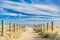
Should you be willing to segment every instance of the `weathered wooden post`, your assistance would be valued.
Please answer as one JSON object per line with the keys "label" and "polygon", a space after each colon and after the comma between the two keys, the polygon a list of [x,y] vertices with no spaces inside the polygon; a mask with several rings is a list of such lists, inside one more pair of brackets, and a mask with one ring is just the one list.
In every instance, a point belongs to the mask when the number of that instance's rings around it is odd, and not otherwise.
{"label": "weathered wooden post", "polygon": [[14,26],[14,34],[16,31],[16,24],[14,22],[13,26],[14,24],[13,28]]}
{"label": "weathered wooden post", "polygon": [[20,23],[19,25],[19,30],[20,28]]}
{"label": "weathered wooden post", "polygon": [[41,25],[41,32],[42,30],[42,23]]}
{"label": "weathered wooden post", "polygon": [[43,28],[45,31],[45,24],[43,24]]}
{"label": "weathered wooden post", "polygon": [[19,25],[17,23],[17,32],[19,29]]}
{"label": "weathered wooden post", "polygon": [[12,23],[10,21],[9,26],[9,30],[11,33],[12,29]]}
{"label": "weathered wooden post", "polygon": [[47,24],[47,32],[48,30],[48,22]]}
{"label": "weathered wooden post", "polygon": [[51,30],[53,31],[53,21],[52,24]]}
{"label": "weathered wooden post", "polygon": [[6,21],[2,20],[2,37],[4,34],[4,30],[5,22]]}

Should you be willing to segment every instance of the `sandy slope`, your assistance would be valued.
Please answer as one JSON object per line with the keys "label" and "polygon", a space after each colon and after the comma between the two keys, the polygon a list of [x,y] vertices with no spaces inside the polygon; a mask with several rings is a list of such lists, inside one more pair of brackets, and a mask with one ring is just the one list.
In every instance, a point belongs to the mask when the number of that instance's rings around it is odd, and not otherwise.
{"label": "sandy slope", "polygon": [[47,40],[49,39],[44,39],[40,38],[40,36],[31,29],[28,30],[21,35],[19,39],[16,40]]}
{"label": "sandy slope", "polygon": [[[27,31],[23,32],[18,39],[16,39],[12,38],[14,37],[10,38],[6,35],[4,37],[0,37],[0,40],[50,40],[46,38],[41,38],[39,34],[38,36],[37,32],[36,34],[32,28],[28,28]],[[60,27],[54,27],[54,31],[58,32],[59,36],[60,36]],[[58,37],[56,38],[60,38],[60,37],[56,36]],[[12,34],[12,36],[13,36],[13,35]]]}

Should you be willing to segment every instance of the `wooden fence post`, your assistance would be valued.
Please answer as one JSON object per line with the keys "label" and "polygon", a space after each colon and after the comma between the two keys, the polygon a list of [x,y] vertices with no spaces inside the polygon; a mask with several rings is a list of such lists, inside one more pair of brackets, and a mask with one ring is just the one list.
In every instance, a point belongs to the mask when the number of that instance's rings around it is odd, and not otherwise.
{"label": "wooden fence post", "polygon": [[48,30],[48,22],[47,24],[47,32]]}
{"label": "wooden fence post", "polygon": [[19,31],[20,29],[20,23],[19,25]]}
{"label": "wooden fence post", "polygon": [[9,30],[11,33],[12,29],[12,24],[13,23],[9,22]]}
{"label": "wooden fence post", "polygon": [[14,34],[16,31],[16,24],[14,22],[13,26],[14,24]]}
{"label": "wooden fence post", "polygon": [[43,28],[45,31],[45,24],[43,24]]}
{"label": "wooden fence post", "polygon": [[41,32],[42,30],[42,23],[41,25]]}
{"label": "wooden fence post", "polygon": [[6,21],[2,20],[2,37],[4,34],[4,30],[5,22]]}
{"label": "wooden fence post", "polygon": [[53,21],[52,24],[51,30],[53,31]]}
{"label": "wooden fence post", "polygon": [[19,29],[19,25],[17,23],[17,32]]}

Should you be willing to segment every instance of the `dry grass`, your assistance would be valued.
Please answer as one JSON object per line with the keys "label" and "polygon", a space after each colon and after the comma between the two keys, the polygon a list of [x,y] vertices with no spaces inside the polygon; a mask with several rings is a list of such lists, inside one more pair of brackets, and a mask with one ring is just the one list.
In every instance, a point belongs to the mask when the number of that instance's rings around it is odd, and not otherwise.
{"label": "dry grass", "polygon": [[23,31],[24,32],[25,32],[27,28],[22,28],[17,31],[17,29],[15,33],[13,30],[13,29],[12,27],[12,31],[7,30],[10,28],[6,26],[4,28],[4,35],[2,37],[1,34],[2,34],[1,31],[2,30],[0,26],[0,40],[14,40],[19,38]]}
{"label": "dry grass", "polygon": [[[35,30],[35,32],[37,32],[39,36],[40,35],[42,38],[49,38],[50,40],[60,40],[60,27],[54,27],[54,30],[52,32],[51,27],[49,27],[48,31],[46,29],[45,30],[43,29],[41,30],[41,28],[40,27],[38,28],[38,27],[33,27],[34,30]],[[45,27],[46,28],[46,27]],[[40,28],[40,29],[39,29]]]}

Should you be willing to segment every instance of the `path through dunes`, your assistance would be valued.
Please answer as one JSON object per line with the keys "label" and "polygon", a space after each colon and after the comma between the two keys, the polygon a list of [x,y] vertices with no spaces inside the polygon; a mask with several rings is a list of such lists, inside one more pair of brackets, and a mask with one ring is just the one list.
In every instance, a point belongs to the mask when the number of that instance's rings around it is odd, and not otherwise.
{"label": "path through dunes", "polygon": [[[21,34],[19,32],[19,36],[20,37],[16,38],[13,37],[14,35],[12,33],[12,37],[9,37],[10,36],[6,35],[2,37],[0,37],[0,40],[50,40],[46,38],[42,38],[40,35],[39,36],[37,32],[36,34],[32,28],[27,28],[25,32],[24,30]],[[58,32],[59,35],[57,35],[56,39],[59,38],[59,40],[60,40],[60,27],[54,27],[54,32]],[[49,27],[49,29],[50,29],[50,28]],[[49,31],[50,33],[50,30]]]}
{"label": "path through dunes", "polygon": [[36,32],[35,34],[34,30],[31,29],[33,28],[30,29],[23,33],[22,34],[19,39],[16,40],[49,40],[44,38],[40,38],[40,37]]}

